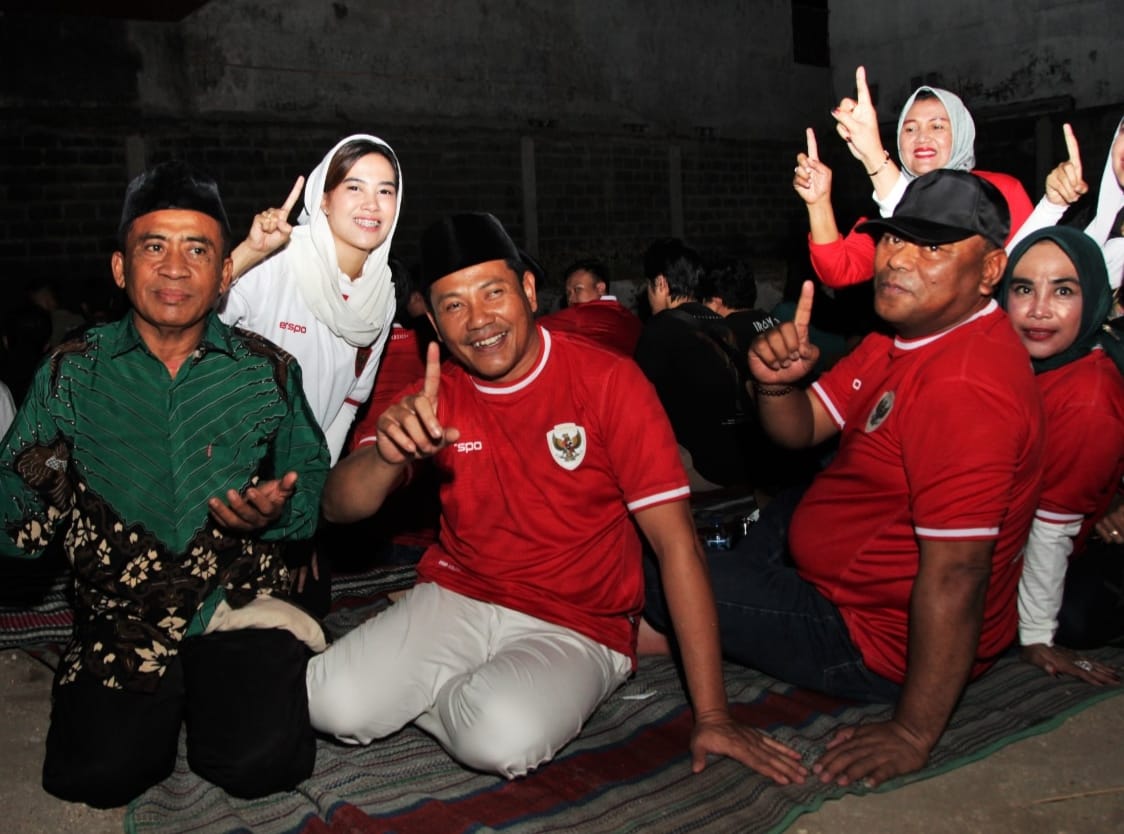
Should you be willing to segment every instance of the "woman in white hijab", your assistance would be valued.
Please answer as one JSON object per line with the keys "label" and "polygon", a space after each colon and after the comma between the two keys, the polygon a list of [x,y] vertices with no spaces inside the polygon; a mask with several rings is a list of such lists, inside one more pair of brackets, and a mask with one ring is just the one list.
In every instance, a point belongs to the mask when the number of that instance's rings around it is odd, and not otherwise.
{"label": "woman in white hijab", "polygon": [[[303,211],[285,246],[240,276],[225,299],[219,313],[224,322],[258,333],[291,353],[301,366],[304,389],[316,419],[326,435],[333,465],[338,459],[356,410],[369,396],[394,314],[395,302],[388,257],[402,199],[401,171],[395,153],[385,142],[371,135],[357,134],[342,139],[309,175],[304,191]],[[284,208],[257,215],[250,239],[234,252],[236,272],[271,248],[284,243],[288,230]]]}
{"label": "woman in white hijab", "polygon": [[[1097,200],[1096,215],[1083,231],[1101,246],[1106,262],[1110,286],[1118,290],[1124,276],[1124,231],[1121,227],[1124,208],[1124,117],[1116,127],[1102,174]],[[1068,207],[1089,191],[1083,177],[1081,158],[1076,138],[1070,125],[1063,126],[1069,158],[1057,166],[1046,178],[1045,193],[1026,222],[1019,228],[1008,249],[1033,232],[1058,223]]]}
{"label": "woman in white hijab", "polygon": [[[873,198],[882,216],[890,217],[910,181],[935,169],[968,170],[993,184],[1004,196],[1010,213],[1012,230],[1018,228],[1031,211],[1030,199],[1017,179],[1007,174],[975,169],[975,123],[959,96],[939,87],[923,86],[913,92],[901,110],[898,121],[897,142],[900,169],[882,145],[876,111],[872,103],[863,66],[856,71],[857,99],[844,98],[832,113],[837,122],[837,131],[846,142],[851,153],[863,166],[874,187]],[[843,287],[869,280],[873,273],[875,241],[870,235],[853,231],[844,237],[839,231],[831,202],[831,169],[819,161],[814,134],[808,129],[808,151],[798,155],[793,184],[796,191],[807,204],[810,225],[809,252],[813,268],[827,287]]]}

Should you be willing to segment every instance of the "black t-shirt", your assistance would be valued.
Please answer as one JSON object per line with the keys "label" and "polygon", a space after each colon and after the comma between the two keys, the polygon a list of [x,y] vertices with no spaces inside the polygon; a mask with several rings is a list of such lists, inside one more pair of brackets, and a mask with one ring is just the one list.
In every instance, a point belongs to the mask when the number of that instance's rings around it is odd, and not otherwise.
{"label": "black t-shirt", "polygon": [[740,427],[744,418],[739,401],[739,379],[729,358],[714,340],[730,333],[722,318],[701,304],[688,303],[652,316],[644,327],[636,348],[635,359],[655,388],[670,421],[678,442],[690,452],[699,473],[710,481],[725,486],[746,482],[741,445]]}

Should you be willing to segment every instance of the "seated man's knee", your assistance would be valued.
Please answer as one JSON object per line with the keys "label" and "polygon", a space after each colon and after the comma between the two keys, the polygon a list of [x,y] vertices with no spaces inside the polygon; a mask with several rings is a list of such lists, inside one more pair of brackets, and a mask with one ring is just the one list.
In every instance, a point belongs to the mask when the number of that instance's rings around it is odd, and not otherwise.
{"label": "seated man's knee", "polygon": [[116,751],[107,751],[106,758],[77,758],[48,748],[42,772],[42,784],[45,791],[63,800],[84,803],[96,808],[113,808],[126,805],[149,788],[167,778],[174,770],[177,747],[173,744],[161,750],[153,748],[137,751],[137,755],[124,758]]}
{"label": "seated man's knee", "polygon": [[188,760],[192,770],[233,795],[250,798],[290,789],[311,775],[315,760],[315,739],[309,720],[305,670],[309,650],[288,632],[271,628],[210,634],[184,641],[183,653],[185,674]]}
{"label": "seated man's knee", "polygon": [[314,658],[309,667],[307,688],[311,726],[317,731],[334,737],[344,742],[368,744],[377,736],[368,728],[370,707],[361,689],[351,676],[342,674],[322,675]]}
{"label": "seated man's knee", "polygon": [[557,751],[581,731],[579,726],[564,729],[536,703],[524,697],[491,691],[482,695],[464,686],[462,681],[454,681],[462,685],[447,688],[438,698],[438,709],[449,740],[451,754],[464,764],[481,771],[497,773],[508,778],[520,777],[553,758]]}
{"label": "seated man's knee", "polygon": [[212,735],[205,740],[189,735],[188,746],[188,764],[194,772],[233,796],[244,798],[255,798],[282,791],[290,790],[312,775],[316,757],[315,738],[309,726],[288,728],[278,726],[268,739],[259,735],[241,744],[233,743],[216,745]]}
{"label": "seated man's knee", "polygon": [[153,694],[134,693],[108,689],[99,682],[81,675],[71,684],[56,687],[47,737],[42,779],[43,789],[59,798],[100,808],[118,807],[126,804],[171,774],[175,766],[182,715],[182,698],[179,691],[178,669],[174,667],[168,675],[170,685]]}

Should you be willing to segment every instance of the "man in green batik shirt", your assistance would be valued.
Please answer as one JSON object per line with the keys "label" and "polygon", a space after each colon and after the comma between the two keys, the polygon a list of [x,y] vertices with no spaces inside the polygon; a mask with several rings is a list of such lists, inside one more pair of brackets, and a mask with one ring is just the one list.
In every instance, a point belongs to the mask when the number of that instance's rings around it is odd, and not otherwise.
{"label": "man in green batik shirt", "polygon": [[212,309],[231,281],[230,227],[215,182],[180,163],[165,163],[140,174],[128,187],[111,271],[134,307],[117,323],[96,327],[57,348],[39,370],[0,452],[0,554],[37,557],[56,533],[63,535],[75,578],[75,630],[56,676],[43,786],[56,796],[105,808],[124,804],[172,772],[181,724],[186,721],[189,764],[196,772],[236,795],[250,797],[290,788],[310,774],[316,757],[304,683],[309,648],[322,648],[323,636],[314,620],[282,600],[290,583],[279,546],[312,535],[329,460],[325,443],[304,399],[298,364],[287,354],[258,336],[223,326]]}

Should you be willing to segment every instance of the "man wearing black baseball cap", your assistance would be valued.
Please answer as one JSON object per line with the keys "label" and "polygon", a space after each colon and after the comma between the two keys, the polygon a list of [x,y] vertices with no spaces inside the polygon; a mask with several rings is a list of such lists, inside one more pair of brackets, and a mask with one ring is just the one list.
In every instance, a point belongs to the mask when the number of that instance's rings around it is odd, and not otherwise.
{"label": "man wearing black baseball cap", "polygon": [[727,710],[713,600],[689,507],[689,487],[670,425],[650,384],[629,357],[535,324],[535,275],[496,217],[483,214],[453,215],[431,226],[422,237],[421,276],[433,324],[454,361],[441,366],[435,344],[430,346],[425,378],[378,418],[378,444],[358,450],[333,469],[324,493],[323,512],[332,521],[353,521],[375,512],[414,462],[430,458],[440,473],[442,513],[439,538],[419,563],[419,583],[384,614],[348,634],[310,662],[307,678],[313,726],[350,742],[370,743],[412,722],[434,736],[459,762],[513,779],[547,762],[578,733],[591,712],[630,675],[635,665],[637,624],[643,603],[641,547],[632,519],[652,544],[668,586],[696,723],[690,744],[695,771],[703,769],[708,753],[730,756],[783,784],[805,779],[798,754],[762,733],[734,721]]}
{"label": "man wearing black baseball cap", "polygon": [[[710,560],[725,655],[795,684],[853,698],[897,703],[891,720],[842,729],[814,767],[823,781],[878,783],[923,767],[966,683],[986,670],[1014,640],[1020,551],[1032,520],[1041,468],[1041,406],[1026,353],[991,294],[1003,272],[1008,219],[1004,199],[990,184],[968,173],[941,169],[912,181],[892,218],[870,221],[861,228],[879,235],[875,261],[875,309],[897,335],[873,334],[807,389],[797,384],[813,366],[819,352],[807,337],[813,286],[806,282],[794,321],[768,331],[754,342],[749,356],[762,424],[779,443],[800,449],[841,433],[838,454],[800,499],[773,501],[734,556]],[[645,611],[658,627],[659,611],[654,603]]]}

